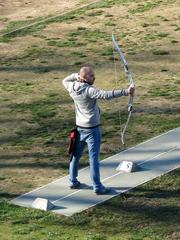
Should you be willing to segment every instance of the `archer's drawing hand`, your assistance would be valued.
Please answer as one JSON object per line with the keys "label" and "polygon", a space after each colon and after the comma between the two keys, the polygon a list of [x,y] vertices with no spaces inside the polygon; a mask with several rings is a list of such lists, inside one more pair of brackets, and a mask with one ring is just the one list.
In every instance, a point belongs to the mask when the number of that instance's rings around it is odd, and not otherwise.
{"label": "archer's drawing hand", "polygon": [[86,81],[86,79],[82,77],[82,76],[78,74],[77,79],[77,81],[84,82]]}
{"label": "archer's drawing hand", "polygon": [[128,89],[128,94],[129,94],[133,97],[134,96],[135,88],[132,84],[131,84]]}

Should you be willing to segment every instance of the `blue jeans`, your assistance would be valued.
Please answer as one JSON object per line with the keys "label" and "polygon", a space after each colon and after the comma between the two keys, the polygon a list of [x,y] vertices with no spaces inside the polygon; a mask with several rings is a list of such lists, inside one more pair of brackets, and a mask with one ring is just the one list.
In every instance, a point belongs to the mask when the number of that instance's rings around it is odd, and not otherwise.
{"label": "blue jeans", "polygon": [[89,155],[90,171],[90,175],[93,185],[93,189],[95,190],[100,189],[102,185],[100,181],[99,159],[99,157],[101,140],[101,136],[100,127],[90,128],[87,129],[78,127],[77,129],[78,131],[77,143],[76,148],[74,154],[70,163],[69,170],[70,175],[69,180],[72,185],[77,183],[78,170],[80,157],[82,156],[83,150],[87,143]]}

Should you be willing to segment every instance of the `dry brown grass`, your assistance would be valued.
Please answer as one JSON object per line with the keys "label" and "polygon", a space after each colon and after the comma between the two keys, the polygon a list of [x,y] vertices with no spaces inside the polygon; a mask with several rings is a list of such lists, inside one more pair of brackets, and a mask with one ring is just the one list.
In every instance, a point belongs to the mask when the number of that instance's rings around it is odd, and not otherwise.
{"label": "dry brown grass", "polygon": [[0,31],[4,29],[10,21],[14,21],[28,19],[34,18],[42,16],[47,16],[53,14],[59,14],[68,11],[77,7],[81,4],[81,0],[69,1],[71,0],[60,0],[62,1],[54,0],[38,0],[40,1],[32,0],[23,0],[19,1],[9,0],[2,0],[4,1],[0,1],[0,8],[1,16],[5,20],[1,21],[0,27]]}

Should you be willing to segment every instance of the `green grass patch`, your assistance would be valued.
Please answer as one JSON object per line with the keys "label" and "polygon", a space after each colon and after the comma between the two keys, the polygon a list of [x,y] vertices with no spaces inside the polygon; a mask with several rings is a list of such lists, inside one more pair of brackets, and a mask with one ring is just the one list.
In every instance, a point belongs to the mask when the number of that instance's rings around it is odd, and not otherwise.
{"label": "green grass patch", "polygon": [[[134,1],[137,2],[137,7],[132,8],[128,11],[133,14],[139,13],[143,13],[149,11],[150,11],[155,8],[160,6],[162,4],[168,4],[172,2],[171,0],[162,1],[160,0],[157,0],[153,1]],[[168,20],[167,18],[166,20]]]}
{"label": "green grass patch", "polygon": [[[44,21],[40,22],[38,21],[40,20],[31,20],[19,21],[11,22],[7,27],[5,31],[6,37],[10,39],[19,36],[24,36],[30,34],[34,34],[32,33],[38,32],[42,30],[48,25],[55,22],[61,22],[71,20],[75,18],[75,16],[71,14],[67,15],[66,17],[66,15],[58,17],[56,17],[52,19],[44,19]],[[31,23],[32,25],[32,26],[30,25]],[[29,25],[31,26],[28,26]]]}
{"label": "green grass patch", "polygon": [[86,55],[85,52],[74,51],[70,53],[72,54],[70,55],[81,57],[79,58],[83,58],[87,57],[87,53]]}
{"label": "green grass patch", "polygon": [[103,11],[101,10],[93,11],[95,10],[92,11],[87,13],[87,16],[96,17],[94,16],[99,16],[103,14]]}
{"label": "green grass patch", "polygon": [[91,30],[87,30],[82,32],[81,34],[84,38],[90,42],[98,42],[96,41],[101,40],[110,41],[111,40],[110,35],[103,31],[101,31],[98,29],[93,31]]}
{"label": "green grass patch", "polygon": [[153,54],[156,55],[168,55],[171,53],[169,51],[161,49],[155,49],[154,51],[153,49]]}
{"label": "green grass patch", "polygon": [[136,8],[132,9],[129,10],[130,13],[134,14],[139,13],[143,13],[147,11],[149,11],[158,6],[161,2],[162,1],[155,1],[153,2],[143,2],[138,4]]}
{"label": "green grass patch", "polygon": [[174,98],[177,102],[178,101],[180,100],[180,93],[176,93],[174,94]]}
{"label": "green grass patch", "polygon": [[175,81],[176,84],[180,84],[180,79],[179,79]]}
{"label": "green grass patch", "polygon": [[[21,127],[21,125],[17,126],[16,133],[16,137],[9,139],[8,144],[16,145],[21,146],[29,146],[35,143],[40,142],[46,144],[53,144],[57,141],[61,139],[67,139],[69,129],[74,125],[74,112],[68,110],[64,110],[63,104],[67,103],[66,99],[62,101],[61,97],[58,92],[51,91],[42,99],[36,100],[29,103],[23,103],[15,104],[11,112],[12,114],[16,114],[24,116],[28,115],[30,119],[24,119],[27,123],[30,121],[31,124],[26,124]],[[64,150],[64,154],[67,152]],[[56,159],[56,153],[54,157]]]}
{"label": "green grass patch", "polygon": [[34,23],[44,20],[46,18],[40,17],[32,19],[30,19],[23,20],[13,21],[9,22],[5,30],[5,33],[10,32],[17,29],[21,28]]}
{"label": "green grass patch", "polygon": [[7,22],[8,20],[8,18],[3,16],[0,16],[0,22]]}
{"label": "green grass patch", "polygon": [[0,36],[0,43],[8,43],[12,40],[6,36]]}
{"label": "green grass patch", "polygon": [[80,67],[84,65],[84,61],[76,61],[72,64],[75,66],[76,66]]}
{"label": "green grass patch", "polygon": [[143,27],[145,28],[151,26],[159,26],[160,24],[156,22],[154,23],[143,23],[142,26]]}
{"label": "green grass patch", "polygon": [[109,27],[113,26],[112,27],[116,26],[116,24],[113,20],[109,20],[109,21],[105,23],[105,26],[111,26]]}
{"label": "green grass patch", "polygon": [[[156,132],[157,135],[172,129],[179,127],[178,122],[179,122],[178,117],[178,108],[171,109],[171,108],[162,107],[158,107],[154,106],[151,110],[150,109],[148,114],[141,115],[136,121],[135,120],[134,127],[140,127],[138,128],[143,130],[138,132],[134,137],[138,142],[142,142],[146,140],[147,139],[151,138],[153,133]],[[163,96],[167,94],[163,93],[165,92],[161,93],[157,92],[156,97],[158,97],[157,95],[162,94]],[[148,122],[148,126],[147,128],[147,124]]]}
{"label": "green grass patch", "polygon": [[166,96],[170,96],[170,92],[166,91],[168,90],[163,89],[160,87],[154,87],[150,89],[149,89],[148,93],[149,92],[151,96],[155,97]]}
{"label": "green grass patch", "polygon": [[168,36],[169,34],[165,32],[161,32],[157,34],[158,37],[163,38]]}
{"label": "green grass patch", "polygon": [[42,47],[44,48],[36,47],[31,47],[27,48],[24,52],[23,56],[20,58],[22,59],[30,58],[32,60],[38,58],[46,58],[50,56],[54,55],[54,50],[51,50],[53,49]]}
{"label": "green grass patch", "polygon": [[54,117],[57,113],[57,102],[56,98],[50,98],[42,99],[38,101],[34,101],[34,102],[28,104],[24,103],[18,104],[14,110],[16,110],[17,108],[18,111],[25,112],[29,110],[30,110],[35,119],[38,120],[38,119],[41,120],[41,118],[50,118]]}
{"label": "green grass patch", "polygon": [[6,177],[4,176],[0,176],[0,181],[2,181],[6,179]]}
{"label": "green grass patch", "polygon": [[80,39],[84,38],[84,40],[87,40],[89,42],[97,42],[99,40],[110,41],[111,39],[108,33],[104,31],[102,31],[98,29],[90,30],[92,29],[82,28],[78,28],[76,32],[74,32],[70,33],[70,36],[79,36]]}
{"label": "green grass patch", "polygon": [[159,32],[161,33],[147,33],[144,37],[145,40],[148,41],[155,41],[155,40],[164,38],[168,36],[170,34],[163,32]]}
{"label": "green grass patch", "polygon": [[105,17],[110,18],[114,16],[113,14],[106,14]]}
{"label": "green grass patch", "polygon": [[25,28],[12,30],[13,31],[12,33],[8,33],[4,36],[6,36],[6,38],[12,39],[10,38],[14,38],[18,36],[24,36],[30,34],[34,34],[32,33],[37,32],[43,30],[46,26],[46,24],[44,23],[40,23],[42,24],[36,24],[32,26],[26,27]]}
{"label": "green grass patch", "polygon": [[46,43],[50,46],[54,46],[62,48],[63,47],[73,47],[71,48],[76,47],[84,46],[87,44],[84,42],[80,41],[74,37],[70,37],[70,38],[63,40],[51,40]]}
{"label": "green grass patch", "polygon": [[18,94],[21,93],[29,93],[29,94],[33,92],[34,90],[34,83],[30,82],[24,82],[26,81],[18,82],[9,82],[9,81],[5,79],[4,82],[0,83],[0,86],[2,90],[10,93],[10,92]]}
{"label": "green grass patch", "polygon": [[144,36],[144,40],[147,42],[156,40],[157,38],[157,36],[151,33],[149,33]]}
{"label": "green grass patch", "polygon": [[179,42],[180,41],[178,41],[174,39],[170,41],[172,42],[171,43],[175,44]]}
{"label": "green grass patch", "polygon": [[176,30],[174,31],[179,31],[180,29],[180,27],[178,27],[174,29]]}
{"label": "green grass patch", "polygon": [[177,90],[175,86],[167,85],[163,85],[165,86],[154,86],[150,88],[148,92],[149,92],[151,96],[156,97],[169,97],[173,98],[174,94],[177,93],[178,90]]}
{"label": "green grass patch", "polygon": [[101,40],[106,41],[110,41],[111,39],[111,38],[108,33],[105,32],[98,29],[93,30],[85,28],[86,27],[78,27],[77,30],[69,33],[69,37],[65,40],[61,40],[57,41],[54,40],[48,41],[48,45],[52,46],[67,47],[76,47],[85,46],[87,43],[88,42],[92,43],[97,42]]}
{"label": "green grass patch", "polygon": [[[41,63],[48,63],[48,59],[55,55],[54,51],[55,50],[49,47],[40,47],[36,46],[32,47],[32,46],[24,50],[24,52],[18,55],[17,55],[10,57],[5,57],[0,60],[0,63],[6,66],[17,65],[17,64],[21,65],[21,66],[26,64],[27,62],[29,66],[29,61],[38,60],[36,59],[40,60]],[[30,67],[33,69],[31,70],[42,72],[47,72],[51,70],[51,67],[49,66],[45,67],[41,67],[40,65],[39,70],[37,66],[34,67]]]}

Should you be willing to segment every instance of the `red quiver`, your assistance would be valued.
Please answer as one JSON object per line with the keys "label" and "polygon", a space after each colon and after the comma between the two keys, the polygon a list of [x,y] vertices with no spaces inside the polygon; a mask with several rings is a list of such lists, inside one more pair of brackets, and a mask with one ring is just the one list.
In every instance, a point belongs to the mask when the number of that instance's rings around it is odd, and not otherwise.
{"label": "red quiver", "polygon": [[68,137],[70,137],[69,141],[70,139],[69,143],[68,152],[69,154],[73,154],[74,150],[75,150],[76,140],[78,132],[76,128],[70,131],[70,136]]}

